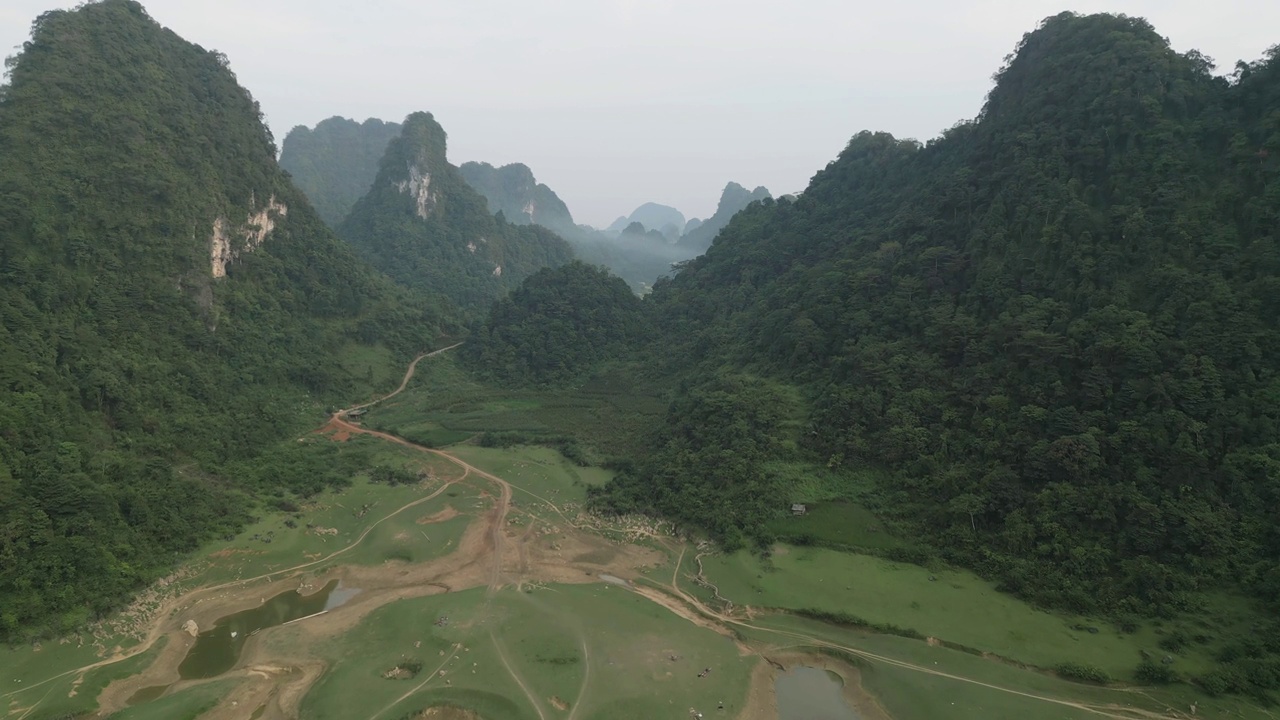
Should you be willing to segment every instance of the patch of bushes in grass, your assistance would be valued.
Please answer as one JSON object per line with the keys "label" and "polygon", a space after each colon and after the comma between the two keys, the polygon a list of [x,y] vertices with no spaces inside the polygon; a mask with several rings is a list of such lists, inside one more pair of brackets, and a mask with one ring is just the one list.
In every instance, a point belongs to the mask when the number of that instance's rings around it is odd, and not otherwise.
{"label": "patch of bushes in grass", "polygon": [[370,482],[394,486],[414,484],[419,481],[419,476],[408,469],[379,464],[371,469],[369,475]]}
{"label": "patch of bushes in grass", "polygon": [[1170,667],[1162,663],[1156,663],[1149,659],[1143,659],[1135,671],[1135,678],[1139,681],[1144,683],[1161,685],[1170,684],[1178,680],[1177,673]]}
{"label": "patch of bushes in grass", "polygon": [[876,632],[920,640],[926,639],[924,635],[913,629],[905,628],[889,623],[874,623],[848,613],[828,611],[810,608],[801,608],[793,611],[796,615],[840,626],[870,630]]}
{"label": "patch of bushes in grass", "polygon": [[1102,685],[1108,684],[1111,680],[1110,676],[1104,671],[1099,668],[1081,663],[1066,662],[1058,665],[1054,668],[1056,674],[1065,679]]}

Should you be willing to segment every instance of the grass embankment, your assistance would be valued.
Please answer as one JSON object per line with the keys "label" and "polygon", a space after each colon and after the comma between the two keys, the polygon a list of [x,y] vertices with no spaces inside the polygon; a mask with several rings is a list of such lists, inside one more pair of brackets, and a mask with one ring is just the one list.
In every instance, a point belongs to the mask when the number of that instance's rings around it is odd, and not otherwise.
{"label": "grass embankment", "polygon": [[[555,717],[637,719],[686,716],[690,707],[714,713],[718,701],[726,701],[725,718],[740,711],[754,659],[740,656],[732,641],[711,631],[694,627],[665,609],[621,588],[602,583],[582,586],[555,585],[522,593],[510,588],[487,599],[482,589],[402,601],[383,607],[325,650],[336,662],[303,702],[303,717],[382,720],[394,719],[431,705],[448,704],[471,709],[488,718],[522,718]],[[413,678],[387,679],[382,676],[402,663],[422,666]],[[270,641],[287,650],[290,636],[279,632]],[[713,669],[705,678],[697,675],[708,666]]]}
{"label": "grass embankment", "polygon": [[[112,720],[195,720],[218,704],[240,681],[236,679],[226,679],[200,684],[149,702],[125,709],[110,716]],[[252,708],[246,708],[246,717],[252,712]]]}
{"label": "grass embankment", "polygon": [[[1019,720],[1023,718],[1100,718],[1109,712],[1121,717],[1139,717],[1139,713],[1123,714],[1135,710],[1165,717],[1186,717],[1193,703],[1197,705],[1196,717],[1222,719],[1275,717],[1244,698],[1206,698],[1186,684],[1163,687],[1103,687],[1071,682],[1052,675],[983,656],[894,635],[832,625],[792,615],[778,614],[760,617],[751,623],[759,629],[742,628],[747,639],[785,649],[813,649],[815,637],[821,643],[854,649],[852,656],[861,673],[861,683],[896,720],[927,720],[935,717],[956,720]],[[836,651],[836,657],[847,657],[852,654]]]}
{"label": "grass embankment", "polygon": [[[1126,633],[1107,620],[1042,611],[997,590],[992,584],[965,570],[931,569],[871,556],[819,548],[779,545],[769,559],[745,553],[703,558],[706,577],[719,588],[721,594],[737,603],[853,616],[888,631],[929,637],[1046,669],[1070,662],[1101,669],[1115,679],[1130,681],[1144,651],[1156,658],[1173,657],[1172,669],[1191,677],[1212,667],[1212,645],[1191,644],[1174,653],[1161,646],[1161,641],[1176,630],[1200,621],[1189,618],[1162,627],[1149,621]],[[1239,632],[1249,619],[1249,609],[1230,597],[1217,597],[1218,608],[1202,631],[1225,637]]]}

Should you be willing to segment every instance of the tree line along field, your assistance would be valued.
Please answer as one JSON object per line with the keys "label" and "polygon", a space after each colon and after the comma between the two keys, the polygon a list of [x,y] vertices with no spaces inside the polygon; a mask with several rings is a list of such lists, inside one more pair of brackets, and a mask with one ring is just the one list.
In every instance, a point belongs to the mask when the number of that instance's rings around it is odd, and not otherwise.
{"label": "tree line along field", "polygon": [[587,375],[573,385],[533,389],[508,389],[475,380],[453,356],[424,366],[405,393],[371,410],[366,421],[372,426],[444,446],[486,434],[492,444],[546,443],[561,446],[570,440],[594,456],[587,459],[598,461],[641,451],[651,428],[667,409],[665,381],[647,379],[634,366],[607,367]]}

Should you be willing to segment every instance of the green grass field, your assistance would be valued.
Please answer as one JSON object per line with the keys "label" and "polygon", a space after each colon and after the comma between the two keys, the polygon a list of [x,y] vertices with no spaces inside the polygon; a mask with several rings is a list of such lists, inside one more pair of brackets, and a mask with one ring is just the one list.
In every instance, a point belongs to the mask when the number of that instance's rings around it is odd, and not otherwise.
{"label": "green grass field", "polygon": [[[486,718],[538,718],[535,702],[548,717],[563,717],[563,709],[581,705],[575,717],[626,720],[687,716],[688,708],[710,709],[723,699],[729,718],[741,708],[754,658],[740,656],[732,641],[713,632],[697,628],[660,607],[624,589],[603,584],[577,586],[557,585],[525,592],[505,590],[487,599],[481,589],[398,602],[375,611],[358,627],[325,649],[335,663],[304,701],[302,717],[383,720],[442,703],[473,709]],[[422,663],[422,671],[412,679],[384,679],[383,673],[404,662]],[[292,638],[280,632],[270,642],[288,648]],[[697,673],[709,666],[713,671],[701,679]],[[438,618],[448,616],[447,625],[435,625]]]}
{"label": "green grass field", "polygon": [[404,372],[404,362],[398,361],[388,349],[381,345],[368,346],[352,342],[342,347],[338,355],[339,364],[351,377],[355,385],[353,397],[358,398],[387,392],[397,386]]}
{"label": "green grass field", "polygon": [[667,406],[662,385],[639,378],[639,370],[617,367],[604,370],[575,386],[555,389],[507,390],[478,383],[458,366],[456,359],[447,354],[420,363],[414,378],[406,392],[372,409],[366,418],[369,425],[441,447],[486,432],[516,432],[534,439],[573,437],[596,452],[606,456],[627,454],[640,448],[640,441],[664,415]]}
{"label": "green grass field", "polygon": [[228,678],[228,680],[217,680],[194,686],[150,702],[127,708],[110,716],[112,720],[195,720],[216,705],[239,681]]}
{"label": "green grass field", "polygon": [[[707,579],[717,585],[722,595],[739,604],[792,609],[812,609],[855,616],[873,624],[888,624],[1027,664],[1047,668],[1069,661],[1100,668],[1116,679],[1129,680],[1145,649],[1157,658],[1167,653],[1159,644],[1163,629],[1150,622],[1140,626],[1135,633],[1122,633],[1106,620],[1045,612],[999,591],[990,583],[965,570],[930,569],[877,557],[810,547],[779,546],[769,560],[747,553],[703,558]],[[1212,667],[1212,648],[1193,645],[1175,655],[1174,669],[1183,675],[1195,675]],[[1237,626],[1248,621],[1249,609],[1224,596],[1214,616],[1219,632],[1238,632]],[[1097,634],[1076,628],[1097,627]]]}
{"label": "green grass field", "polygon": [[[378,540],[406,532],[419,532],[413,521],[450,505],[464,515],[472,515],[478,501],[478,492],[472,485],[456,484],[439,497],[384,521],[385,517],[405,505],[434,492],[443,480],[462,476],[460,468],[444,459],[359,435],[343,444],[369,451],[372,463],[431,473],[437,480],[418,485],[391,486],[369,482],[366,475],[357,475],[350,486],[340,491],[328,491],[304,500],[290,500],[296,510],[265,509],[260,518],[233,539],[210,543],[195,557],[203,571],[187,581],[186,585],[214,583],[259,576],[325,557],[354,543],[367,528],[382,520],[361,545],[345,553],[332,561],[350,564],[377,564],[389,559],[382,554],[389,545]],[[418,544],[411,560],[424,559],[444,552],[447,539],[457,540],[465,526],[465,517],[432,528],[440,537],[438,543]],[[328,443],[333,442],[321,436],[304,437],[306,443]],[[319,529],[336,530],[336,534],[320,533]],[[316,565],[317,572],[330,564]]]}
{"label": "green grass field", "polygon": [[1275,716],[1241,698],[1206,698],[1188,686],[1108,688],[1066,681],[1053,675],[956,650],[897,636],[834,626],[794,616],[779,614],[760,617],[751,623],[761,629],[743,629],[748,638],[784,649],[812,649],[811,638],[861,651],[864,655],[857,659],[863,685],[896,720],[977,720],[1035,718],[1083,719],[1100,717],[1097,713],[1073,707],[1069,703],[1142,709],[1165,716],[1171,708],[1186,713],[1193,702],[1197,704],[1197,717],[1220,719],[1241,718],[1261,720]]}
{"label": "green grass field", "polygon": [[12,678],[0,692],[0,707],[9,711],[39,703],[39,709],[30,715],[30,720],[70,717],[95,710],[97,706],[95,698],[111,682],[140,672],[152,662],[164,645],[163,639],[155,647],[132,658],[85,673],[82,680],[79,675],[69,675],[27,690],[20,690],[23,684],[29,685],[65,671],[68,667],[78,667],[99,660],[91,653],[83,653],[80,647],[73,653],[71,643],[62,646],[64,652],[57,652],[54,647],[34,653],[27,649],[18,650],[6,649],[0,657],[0,677]]}

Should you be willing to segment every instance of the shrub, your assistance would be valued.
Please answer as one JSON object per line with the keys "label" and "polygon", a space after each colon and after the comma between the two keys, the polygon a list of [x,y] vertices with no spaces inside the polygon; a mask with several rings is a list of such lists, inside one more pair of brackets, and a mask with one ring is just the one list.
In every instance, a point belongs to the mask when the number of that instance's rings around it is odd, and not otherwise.
{"label": "shrub", "polygon": [[1055,667],[1055,671],[1059,676],[1070,680],[1098,684],[1107,684],[1112,679],[1106,672],[1093,666],[1078,663],[1066,662]]}
{"label": "shrub", "polygon": [[1141,682],[1153,684],[1169,684],[1177,681],[1177,675],[1170,666],[1159,664],[1145,658],[1139,665],[1135,672],[1136,679]]}

